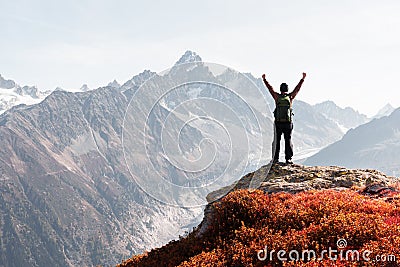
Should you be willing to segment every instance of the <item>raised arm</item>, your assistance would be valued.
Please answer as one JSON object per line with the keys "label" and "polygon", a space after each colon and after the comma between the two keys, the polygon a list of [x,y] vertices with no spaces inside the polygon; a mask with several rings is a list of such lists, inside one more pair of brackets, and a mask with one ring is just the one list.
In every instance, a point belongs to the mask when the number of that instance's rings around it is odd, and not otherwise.
{"label": "raised arm", "polygon": [[306,76],[306,73],[303,73],[302,76],[302,78],[299,82],[295,88],[289,95],[292,101],[294,99],[300,90],[301,87],[303,83]]}
{"label": "raised arm", "polygon": [[265,77],[265,74],[263,74],[262,77],[264,83],[268,89],[271,95],[274,99],[276,101],[278,97],[278,93],[274,91],[273,87],[269,84]]}

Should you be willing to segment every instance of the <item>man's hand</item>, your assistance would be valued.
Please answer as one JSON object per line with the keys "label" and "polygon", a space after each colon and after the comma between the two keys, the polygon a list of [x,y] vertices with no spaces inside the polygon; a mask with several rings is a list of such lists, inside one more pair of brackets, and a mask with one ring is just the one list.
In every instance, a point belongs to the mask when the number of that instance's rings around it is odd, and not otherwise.
{"label": "man's hand", "polygon": [[306,77],[306,73],[303,72],[302,76],[304,80]]}
{"label": "man's hand", "polygon": [[265,80],[266,75],[264,74],[262,74],[263,81],[264,80]]}

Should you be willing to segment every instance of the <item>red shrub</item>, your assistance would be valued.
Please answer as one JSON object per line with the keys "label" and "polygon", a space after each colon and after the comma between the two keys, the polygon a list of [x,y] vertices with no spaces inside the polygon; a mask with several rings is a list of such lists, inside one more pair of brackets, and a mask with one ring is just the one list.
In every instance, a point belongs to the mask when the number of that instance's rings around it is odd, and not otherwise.
{"label": "red shrub", "polygon": [[[145,255],[135,257],[119,266],[261,266],[398,266],[400,259],[400,202],[399,198],[383,199],[373,199],[367,196],[361,195],[353,190],[338,191],[328,190],[311,191],[293,195],[288,193],[280,193],[269,195],[257,190],[252,192],[245,190],[239,190],[230,193],[219,202],[213,203],[211,215],[207,230],[200,236],[197,231],[182,239],[169,244],[160,249],[154,250]],[[300,258],[305,250],[314,252],[322,260],[310,259],[306,257]],[[323,250],[335,249],[338,260],[332,260]],[[277,255],[278,250],[285,250],[287,261],[280,260]],[[336,242],[340,239],[347,240],[347,245],[339,249]],[[349,256],[356,256],[355,251],[359,252],[360,262],[353,258],[343,258],[350,251]],[[361,253],[369,251],[369,261],[362,260]],[[260,260],[257,255],[265,255],[265,260]],[[377,261],[378,257],[383,258],[387,261]],[[390,255],[397,257],[394,262]]]}

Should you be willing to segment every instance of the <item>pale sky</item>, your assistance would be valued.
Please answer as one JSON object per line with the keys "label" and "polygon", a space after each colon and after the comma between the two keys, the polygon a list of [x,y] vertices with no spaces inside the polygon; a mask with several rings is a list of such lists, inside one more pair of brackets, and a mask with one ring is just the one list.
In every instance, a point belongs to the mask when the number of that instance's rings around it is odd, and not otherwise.
{"label": "pale sky", "polygon": [[93,0],[0,0],[0,73],[3,77],[14,80],[21,85],[35,85],[44,90],[60,87],[67,89],[78,89],[85,83],[91,88],[102,86],[115,79],[121,84],[145,69],[160,72],[172,66],[187,49],[197,52],[204,61],[223,64],[242,72],[250,72],[259,78],[263,72],[267,74],[267,79],[278,89],[280,82],[287,82],[291,88],[298,82],[304,70],[308,75],[298,98],[312,104],[326,100],[334,100],[340,107],[350,106],[367,115],[374,115],[386,102],[400,108],[400,86],[397,81],[400,70],[400,1],[396,0],[354,0],[252,1],[229,1],[207,0],[198,1],[170,0],[165,1]]}

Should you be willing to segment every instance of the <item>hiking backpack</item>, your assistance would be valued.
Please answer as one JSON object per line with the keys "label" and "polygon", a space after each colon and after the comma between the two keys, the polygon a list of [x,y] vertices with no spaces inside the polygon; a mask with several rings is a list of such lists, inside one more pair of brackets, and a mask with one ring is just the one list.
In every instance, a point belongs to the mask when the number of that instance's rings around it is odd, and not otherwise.
{"label": "hiking backpack", "polygon": [[274,113],[275,121],[280,122],[291,122],[292,120],[292,110],[290,96],[287,94],[279,94],[278,98],[276,102],[276,107]]}

